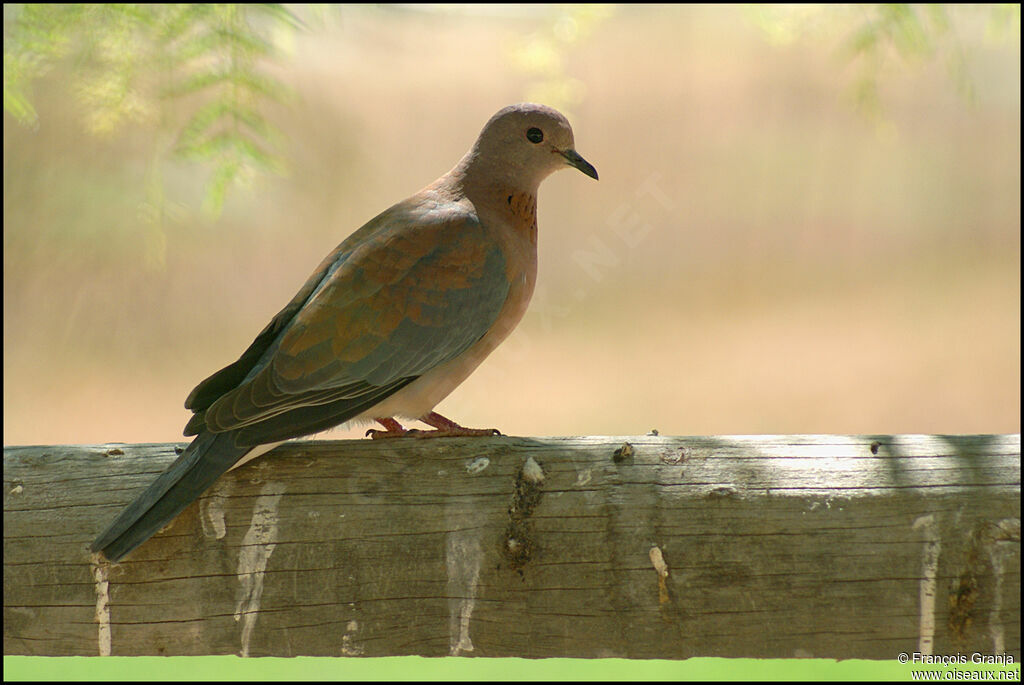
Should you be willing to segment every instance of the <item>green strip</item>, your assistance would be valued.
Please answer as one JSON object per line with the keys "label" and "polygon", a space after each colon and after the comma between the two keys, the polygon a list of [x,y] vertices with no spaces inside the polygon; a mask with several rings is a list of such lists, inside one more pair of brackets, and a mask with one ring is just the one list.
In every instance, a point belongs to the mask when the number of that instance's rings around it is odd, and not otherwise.
{"label": "green strip", "polygon": [[893,661],[802,659],[745,659],[699,658],[684,660],[464,658],[389,657],[383,658],[242,658],[234,656],[173,657],[46,657],[4,656],[4,680],[108,680],[343,680],[629,680],[910,680],[910,668]]}

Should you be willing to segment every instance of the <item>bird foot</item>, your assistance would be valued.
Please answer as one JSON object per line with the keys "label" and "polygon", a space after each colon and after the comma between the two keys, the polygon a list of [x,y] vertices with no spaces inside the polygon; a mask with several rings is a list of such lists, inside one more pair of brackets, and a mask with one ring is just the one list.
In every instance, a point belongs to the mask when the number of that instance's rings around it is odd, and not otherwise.
{"label": "bird foot", "polygon": [[377,429],[368,429],[365,434],[372,439],[386,439],[407,436],[410,432],[399,424],[394,418],[379,418],[375,420],[385,427],[386,430],[382,431]]}
{"label": "bird foot", "polygon": [[396,431],[373,429],[368,429],[365,434],[367,436],[374,440],[383,439],[406,437],[410,431],[404,429],[401,431]]}
{"label": "bird foot", "polygon": [[421,420],[436,429],[434,430],[404,429],[394,418],[380,418],[376,419],[387,430],[370,429],[366,431],[366,435],[372,439],[386,439],[402,437],[425,438],[452,437],[486,437],[503,435],[497,428],[477,429],[464,427],[438,414],[432,412]]}

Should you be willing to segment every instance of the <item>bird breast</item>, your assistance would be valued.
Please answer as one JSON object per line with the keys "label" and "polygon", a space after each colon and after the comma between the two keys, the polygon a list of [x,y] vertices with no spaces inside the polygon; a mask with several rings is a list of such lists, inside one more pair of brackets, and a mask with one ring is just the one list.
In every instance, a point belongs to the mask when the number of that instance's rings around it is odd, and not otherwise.
{"label": "bird breast", "polygon": [[355,422],[366,422],[382,417],[399,417],[416,419],[426,415],[470,375],[497,346],[506,339],[525,314],[534,290],[537,272],[537,231],[535,198],[512,195],[506,206],[515,209],[514,219],[510,222],[507,215],[491,222],[488,217],[481,217],[484,224],[501,227],[493,233],[505,258],[509,290],[507,298],[494,323],[486,334],[459,356],[435,367],[366,413],[356,418]]}

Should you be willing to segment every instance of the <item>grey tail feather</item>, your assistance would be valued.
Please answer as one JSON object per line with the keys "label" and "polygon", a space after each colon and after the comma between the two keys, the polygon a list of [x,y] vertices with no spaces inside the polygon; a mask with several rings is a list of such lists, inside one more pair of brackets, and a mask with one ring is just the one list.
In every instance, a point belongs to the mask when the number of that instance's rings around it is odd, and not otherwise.
{"label": "grey tail feather", "polygon": [[131,503],[125,508],[117,518],[92,544],[91,551],[101,551],[111,563],[117,561],[147,540],[182,511],[212,485],[216,479],[228,470],[248,452],[252,450],[251,446],[237,447],[230,433],[214,434],[203,431],[172,464]]}

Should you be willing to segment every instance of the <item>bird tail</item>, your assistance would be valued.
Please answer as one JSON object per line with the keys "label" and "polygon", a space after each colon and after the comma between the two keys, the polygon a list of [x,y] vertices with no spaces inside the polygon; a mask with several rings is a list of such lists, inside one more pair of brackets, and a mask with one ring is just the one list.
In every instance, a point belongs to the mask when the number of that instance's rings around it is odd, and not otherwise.
{"label": "bird tail", "polygon": [[198,435],[185,450],[155,481],[121,512],[117,518],[91,545],[92,552],[101,551],[111,563],[117,561],[147,540],[182,511],[212,485],[216,479],[228,470],[253,448],[236,446],[230,433],[204,433]]}

